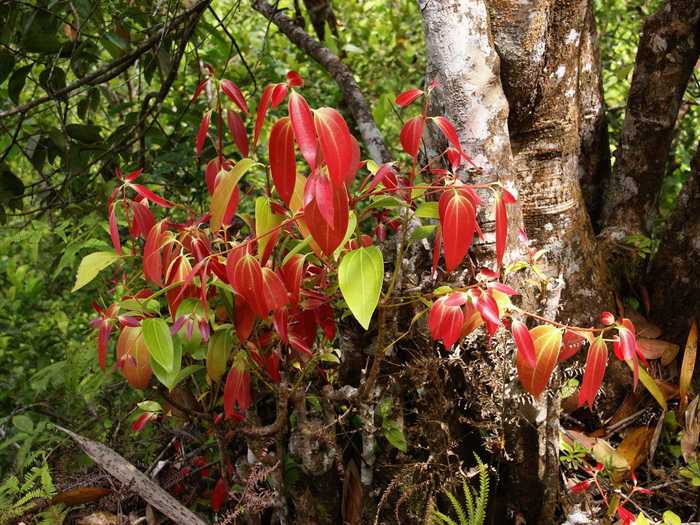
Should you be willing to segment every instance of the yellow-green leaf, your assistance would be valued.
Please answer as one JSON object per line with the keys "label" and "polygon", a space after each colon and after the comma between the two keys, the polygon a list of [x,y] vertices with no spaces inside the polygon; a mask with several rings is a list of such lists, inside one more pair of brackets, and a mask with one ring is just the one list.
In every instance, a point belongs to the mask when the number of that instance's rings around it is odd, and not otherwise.
{"label": "yellow-green leaf", "polygon": [[219,175],[219,180],[215,187],[211,202],[210,212],[211,212],[210,226],[212,231],[218,231],[221,226],[224,215],[232,194],[237,184],[242,177],[256,162],[248,158],[243,158],[229,171],[224,172]]}
{"label": "yellow-green leaf", "polygon": [[109,251],[100,251],[89,254],[83,258],[79,266],[75,284],[72,290],[73,293],[93,280],[98,275],[100,271],[111,265],[115,261],[120,258],[116,253]]}
{"label": "yellow-green leaf", "polygon": [[381,250],[375,246],[363,247],[346,253],[340,263],[338,273],[339,285],[343,296],[351,312],[363,328],[368,329],[372,315],[378,304],[383,280],[384,268],[383,256]]}
{"label": "yellow-green leaf", "polygon": [[153,318],[142,320],[142,328],[145,342],[149,352],[150,357],[167,372],[171,372],[174,370],[175,350],[172,337],[168,325],[164,319],[160,318]]}
{"label": "yellow-green leaf", "polygon": [[[643,367],[639,366],[638,368],[639,372],[639,380],[656,400],[663,409],[667,411],[667,403],[665,397],[653,378],[646,371]],[[627,364],[633,371],[634,365],[631,360],[627,360]]]}
{"label": "yellow-green leaf", "polygon": [[273,237],[268,233],[281,224],[283,217],[272,212],[269,198],[262,196],[256,199],[255,204],[255,229],[258,247],[258,257],[262,259],[266,247]]}

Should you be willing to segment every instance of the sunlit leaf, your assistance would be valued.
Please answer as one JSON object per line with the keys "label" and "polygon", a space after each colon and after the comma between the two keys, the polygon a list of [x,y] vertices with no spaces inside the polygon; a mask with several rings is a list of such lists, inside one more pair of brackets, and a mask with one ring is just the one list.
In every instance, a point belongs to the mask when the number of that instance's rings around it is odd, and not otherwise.
{"label": "sunlit leaf", "polygon": [[357,249],[346,253],[341,260],[338,271],[338,278],[340,289],[348,307],[361,326],[368,330],[372,315],[378,304],[382,286],[384,273],[384,265],[382,252],[377,246],[370,246]]}

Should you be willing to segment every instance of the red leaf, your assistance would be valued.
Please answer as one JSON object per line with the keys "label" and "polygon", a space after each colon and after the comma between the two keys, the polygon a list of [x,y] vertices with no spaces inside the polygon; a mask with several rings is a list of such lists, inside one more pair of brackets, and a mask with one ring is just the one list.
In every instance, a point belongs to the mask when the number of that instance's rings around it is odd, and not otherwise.
{"label": "red leaf", "polygon": [[111,240],[117,254],[121,255],[122,252],[118,228],[116,217],[116,204],[114,203],[110,206],[109,215],[109,227]]}
{"label": "red leaf", "polygon": [[236,211],[240,198],[240,189],[237,185],[233,190],[226,208],[222,217],[222,225],[230,225],[232,221]]}
{"label": "red leaf", "polygon": [[148,422],[152,420],[157,418],[156,414],[149,412],[142,413],[132,424],[131,428],[133,432],[139,432],[144,429]]}
{"label": "red leaf", "polygon": [[295,304],[299,302],[301,288],[304,270],[305,257],[300,254],[295,254],[286,261],[282,266],[280,270],[282,275],[282,278],[286,288],[289,292],[291,300]]}
{"label": "red leaf", "polygon": [[305,188],[304,203],[315,200],[322,217],[327,224],[332,227],[334,218],[334,186],[330,178],[320,173],[316,173],[308,178]]}
{"label": "red leaf", "polygon": [[[316,195],[311,195],[308,202],[305,197],[304,212],[304,221],[313,239],[326,255],[332,255],[333,251],[338,247],[344,238],[347,230],[349,217],[349,207],[347,191],[344,185],[336,185],[328,184],[331,190],[331,199],[333,211],[333,216],[330,222],[326,221],[324,213],[320,208],[321,204],[317,200]],[[311,182],[314,175],[307,180],[307,185]],[[316,174],[315,177],[325,177],[325,175]]]}
{"label": "red leaf", "polygon": [[288,293],[280,277],[272,270],[268,268],[262,268],[262,291],[267,310],[272,311],[280,309],[286,305],[289,301]]}
{"label": "red leaf", "polygon": [[163,208],[172,208],[173,204],[156,194],[145,186],[138,184],[131,184],[130,186],[140,195],[145,198]]}
{"label": "red leaf", "polygon": [[228,489],[225,480],[221,477],[216,483],[211,495],[211,508],[213,512],[219,512],[228,497]]}
{"label": "red leaf", "polygon": [[564,332],[563,339],[563,346],[559,358],[559,362],[564,361],[578,353],[586,339],[585,337],[574,331],[568,329]]}
{"label": "red leaf", "polygon": [[495,222],[496,224],[496,261],[499,268],[501,267],[503,259],[505,253],[507,233],[507,216],[506,205],[503,197],[500,193],[496,198]]}
{"label": "red leaf", "polygon": [[223,79],[220,84],[221,89],[227,97],[239,107],[245,114],[249,113],[248,107],[244,97],[241,91],[236,84],[229,80]]}
{"label": "red leaf", "polygon": [[211,111],[207,111],[203,116],[201,121],[199,127],[196,137],[196,142],[195,146],[196,156],[199,157],[203,148],[205,142],[211,119]]}
{"label": "red leaf", "polygon": [[289,71],[287,74],[287,84],[291,87],[302,87],[304,84],[303,78],[295,71]]}
{"label": "red leaf", "polygon": [[314,122],[320,145],[320,149],[332,180],[337,185],[344,184],[349,177],[348,173],[356,171],[353,158],[354,149],[353,138],[345,121],[338,111],[331,108],[323,107],[314,112]]}
{"label": "red leaf", "polygon": [[242,296],[236,294],[235,298],[234,323],[239,340],[243,342],[247,340],[251,335],[255,320],[255,314]]}
{"label": "red leaf", "polygon": [[229,130],[237,146],[243,157],[248,157],[249,151],[248,138],[245,126],[239,114],[233,110],[228,110],[227,115],[227,122]]}
{"label": "red leaf", "polygon": [[148,387],[152,374],[148,349],[145,343],[142,332],[141,327],[127,327],[123,328],[117,342],[116,349],[117,361],[118,367],[131,387],[135,389],[144,389]]}
{"label": "red leaf", "polygon": [[430,311],[428,321],[428,325],[431,335],[434,340],[442,340],[446,349],[450,349],[459,338],[464,320],[463,309],[458,305],[449,306],[448,301],[450,295],[441,297],[435,301]]}
{"label": "red leaf", "polygon": [[461,263],[471,246],[476,224],[474,205],[466,193],[456,189],[444,191],[439,202],[439,212],[446,267],[451,272]]}
{"label": "red leaf", "polygon": [[456,130],[454,126],[446,117],[442,116],[438,116],[436,117],[432,117],[432,119],[437,125],[441,130],[452,147],[456,148],[460,153],[462,150],[461,145]]}
{"label": "red leaf", "polygon": [[579,392],[578,403],[579,407],[588,402],[589,409],[593,410],[593,405],[597,393],[602,383],[608,360],[608,350],[606,342],[601,337],[597,337],[591,345],[588,351],[583,379]]}
{"label": "red leaf", "polygon": [[205,88],[208,82],[209,82],[209,78],[206,78],[201,81],[198,84],[195,89],[193,96],[191,100],[193,102],[197,99]]}
{"label": "red leaf", "polygon": [[133,214],[133,219],[129,225],[130,227],[130,235],[134,238],[143,237],[144,239],[156,221],[149,208],[142,201],[126,201]]}
{"label": "red leaf", "polygon": [[635,391],[637,386],[639,377],[637,353],[636,347],[637,347],[635,332],[634,326],[630,320],[623,318],[622,321],[622,326],[618,327],[620,353],[621,353],[623,360],[631,362],[633,369],[633,384]]}
{"label": "red leaf", "polygon": [[205,171],[205,180],[209,194],[212,195],[214,192],[216,184],[218,180],[218,176],[221,171],[230,171],[234,165],[229,161],[225,160],[220,165],[220,158],[217,156],[207,164]]}
{"label": "red leaf", "polygon": [[405,152],[407,153],[415,160],[418,154],[420,143],[424,128],[425,121],[423,116],[416,116],[405,123],[400,133],[400,141]]}
{"label": "red leaf", "polygon": [[106,361],[108,340],[112,330],[113,324],[111,320],[103,319],[99,320],[98,341],[97,345],[98,353],[98,361],[99,365],[102,370],[106,370]]}
{"label": "red leaf", "polygon": [[273,109],[277,108],[286,97],[288,93],[288,85],[281,83],[275,86],[272,92],[271,103]]}
{"label": "red leaf", "polygon": [[224,389],[224,409],[227,419],[234,416],[237,404],[238,411],[242,413],[246,412],[252,401],[251,393],[250,389],[251,383],[250,373],[247,369],[247,365],[244,352],[239,352],[234,359],[232,366],[228,374]]}
{"label": "red leaf", "polygon": [[522,353],[524,358],[530,366],[534,368],[536,365],[536,361],[534,343],[527,327],[521,320],[514,319],[511,324],[511,331],[519,352]]}
{"label": "red leaf", "polygon": [[266,115],[269,107],[273,90],[275,86],[274,84],[269,84],[264,89],[258,104],[257,111],[253,142],[253,149],[257,144],[264,121]]}
{"label": "red leaf", "polygon": [[284,202],[289,206],[293,194],[296,182],[296,161],[294,151],[294,137],[290,119],[285,117],[280,119],[274,124],[270,133],[269,142],[269,156],[270,168],[273,181],[278,193]]}
{"label": "red leaf", "polygon": [[395,104],[402,108],[404,108],[409,105],[424,93],[422,90],[415,88],[411,88],[398,95],[395,100]]}
{"label": "red leaf", "polygon": [[164,221],[161,221],[153,226],[146,237],[143,254],[143,265],[145,278],[157,286],[162,287],[164,282],[162,280],[163,272],[161,250],[169,238],[168,231],[163,229]]}
{"label": "red leaf", "polygon": [[133,171],[127,175],[124,179],[127,182],[132,182],[136,179],[142,174],[143,170],[143,168]]}
{"label": "red leaf", "polygon": [[288,111],[291,121],[295,139],[301,153],[313,171],[316,171],[317,149],[317,142],[315,133],[313,116],[310,107],[304,98],[296,92],[292,92],[289,98],[288,107]]}
{"label": "red leaf", "polygon": [[498,305],[491,295],[486,293],[481,293],[478,297],[475,305],[481,316],[487,325],[487,330],[490,335],[493,335],[501,323]]}
{"label": "red leaf", "polygon": [[516,362],[519,379],[524,389],[535,397],[539,396],[545,389],[556,364],[561,346],[562,334],[560,330],[550,325],[541,325],[530,330],[535,349],[536,363],[535,367],[530,366],[524,355],[519,352],[516,357]]}
{"label": "red leaf", "polygon": [[247,253],[241,256],[239,250],[234,249],[230,253],[227,259],[226,269],[229,282],[236,293],[242,296],[251,307],[256,314],[262,318],[266,317],[267,313],[265,302],[261,292],[263,284],[261,267],[257,258]]}

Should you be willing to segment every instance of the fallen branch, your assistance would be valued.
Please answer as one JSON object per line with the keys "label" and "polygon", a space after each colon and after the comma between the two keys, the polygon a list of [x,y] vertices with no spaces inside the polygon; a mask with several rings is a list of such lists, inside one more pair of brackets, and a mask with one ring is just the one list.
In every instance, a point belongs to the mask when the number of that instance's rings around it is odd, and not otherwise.
{"label": "fallen branch", "polygon": [[120,455],[108,447],[84,437],[56,424],[55,427],[70,436],[91,459],[113,477],[136,493],[144,500],[178,525],[206,525],[206,523],[191,511]]}

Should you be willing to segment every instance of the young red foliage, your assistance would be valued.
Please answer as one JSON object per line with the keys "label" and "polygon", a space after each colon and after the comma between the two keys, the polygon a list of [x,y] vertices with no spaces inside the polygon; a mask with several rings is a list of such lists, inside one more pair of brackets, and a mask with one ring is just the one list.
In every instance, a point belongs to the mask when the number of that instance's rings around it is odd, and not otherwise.
{"label": "young red foliage", "polygon": [[400,141],[405,152],[407,153],[416,161],[420,145],[421,138],[423,134],[425,123],[425,119],[421,114],[408,120],[404,125],[400,133]]}
{"label": "young red foliage", "polygon": [[240,351],[234,356],[233,363],[228,373],[224,389],[224,409],[227,420],[234,416],[235,412],[245,413],[252,402],[251,387],[251,379],[244,351]]}
{"label": "young red foliage", "polygon": [[433,304],[430,311],[428,321],[428,325],[431,335],[434,340],[442,340],[444,345],[447,349],[451,348],[459,338],[464,320],[464,314],[461,306],[468,300],[463,294],[453,294],[455,293],[438,298]]}
{"label": "young red foliage", "polygon": [[353,138],[345,121],[338,111],[331,108],[323,107],[314,111],[314,121],[316,132],[319,138],[320,150],[327,166],[330,177],[334,184],[341,185],[354,175],[354,171],[357,167],[357,162],[353,163],[353,156],[354,150]]}
{"label": "young red foliage", "polygon": [[204,145],[211,120],[211,111],[207,111],[203,116],[200,123],[196,137],[195,148],[196,155],[198,158],[201,154]]}
{"label": "young red foliage", "polygon": [[220,86],[223,93],[233,102],[238,106],[240,110],[246,114],[250,113],[245,99],[240,89],[236,84],[229,80],[225,79],[221,81]]}
{"label": "young red foliage", "polygon": [[296,161],[294,151],[294,137],[290,119],[287,117],[283,117],[274,124],[271,130],[269,140],[269,157],[270,169],[274,185],[279,195],[286,204],[289,205],[295,188],[297,174],[296,171]]}
{"label": "young red foliage", "polygon": [[273,83],[265,87],[262,94],[257,107],[256,121],[255,124],[253,142],[253,148],[256,147],[265,118],[270,105],[273,90],[275,86]]}
{"label": "young red foliage", "polygon": [[249,153],[249,149],[247,132],[243,121],[238,113],[233,110],[228,110],[227,115],[227,122],[229,130],[236,145],[243,157],[247,157]]}
{"label": "young red foliage", "polygon": [[419,97],[425,93],[421,90],[416,88],[412,88],[405,91],[398,95],[395,100],[395,104],[404,109]]}
{"label": "young red foliage", "polygon": [[[314,240],[325,255],[331,255],[340,244],[344,238],[347,230],[349,217],[349,205],[347,191],[344,184],[338,185],[331,184],[326,175],[318,173],[307,179],[304,198],[304,222]],[[319,190],[318,179],[328,179],[323,181]],[[332,216],[328,222],[328,210],[332,211]]]}
{"label": "young red foliage", "polygon": [[295,140],[302,155],[311,168],[312,172],[316,170],[317,166],[317,152],[318,146],[315,132],[313,115],[307,101],[299,94],[293,91],[289,97],[288,108],[289,117],[291,120]]}
{"label": "young red foliage", "polygon": [[513,319],[511,323],[511,331],[519,353],[522,353],[525,360],[527,361],[528,365],[534,368],[536,365],[536,360],[534,344],[530,333],[526,325],[521,321],[517,319]]}
{"label": "young red foliage", "polygon": [[460,186],[446,190],[442,195],[439,202],[439,212],[445,261],[447,271],[452,271],[461,263],[471,246],[476,224],[476,213],[472,201]]}
{"label": "young red foliage", "polygon": [[599,335],[589,347],[583,378],[578,397],[578,405],[581,406],[586,403],[592,411],[596,395],[602,383],[605,371],[608,361],[608,352],[607,343]]}
{"label": "young red foliage", "polygon": [[549,381],[552,372],[557,363],[559,352],[561,347],[562,335],[561,330],[549,325],[541,325],[530,330],[531,335],[535,349],[536,363],[533,368],[522,353],[517,354],[516,362],[519,380],[526,391],[537,397],[544,391]]}
{"label": "young red foliage", "polygon": [[226,482],[223,478],[219,478],[216,483],[211,495],[211,509],[215,512],[219,512],[228,498],[228,488]]}
{"label": "young red foliage", "polygon": [[507,215],[506,204],[502,194],[498,193],[496,197],[495,215],[496,231],[496,262],[498,267],[501,267],[505,252],[507,236]]}

